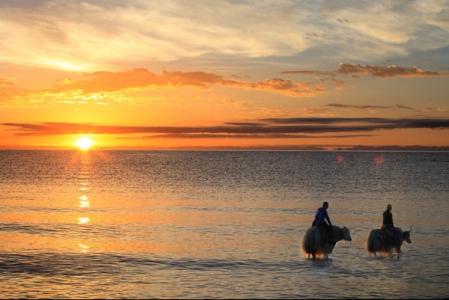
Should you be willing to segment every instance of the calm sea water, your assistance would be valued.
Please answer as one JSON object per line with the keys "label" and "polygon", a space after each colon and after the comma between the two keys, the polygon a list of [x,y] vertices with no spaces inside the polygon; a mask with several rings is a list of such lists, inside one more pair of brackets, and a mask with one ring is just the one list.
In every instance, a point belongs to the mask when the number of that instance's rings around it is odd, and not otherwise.
{"label": "calm sea water", "polygon": [[[351,152],[125,152],[2,151],[0,158],[0,297],[193,297],[243,298],[248,297],[318,297],[322,298],[349,297],[449,297],[449,153]],[[329,213],[334,224],[350,228],[353,241],[338,243],[329,261],[308,261],[300,251],[302,236],[312,221],[315,211],[325,199],[330,203]],[[392,203],[395,223],[404,229],[412,228],[412,244],[403,246],[404,253],[401,259],[370,257],[365,250],[366,237],[371,229],[379,227],[382,213],[388,203]]]}

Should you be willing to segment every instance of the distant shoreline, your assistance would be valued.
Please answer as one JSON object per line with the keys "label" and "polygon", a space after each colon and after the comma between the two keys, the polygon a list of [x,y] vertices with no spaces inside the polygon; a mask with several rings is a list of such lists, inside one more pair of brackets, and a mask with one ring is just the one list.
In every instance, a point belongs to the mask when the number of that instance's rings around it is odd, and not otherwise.
{"label": "distant shoreline", "polygon": [[[112,151],[110,152],[117,151],[155,151],[180,152],[184,151],[201,152],[225,152],[229,151],[242,152],[260,151],[261,152],[267,151],[292,152],[449,152],[449,146],[434,147],[420,146],[339,146],[326,146],[312,146],[308,147],[300,146],[276,146],[272,147],[268,146],[242,147],[202,147],[168,148],[97,148],[90,151]],[[0,151],[72,151],[76,152],[79,150],[70,148],[46,147],[26,148],[16,147],[7,147],[3,148],[0,148]]]}

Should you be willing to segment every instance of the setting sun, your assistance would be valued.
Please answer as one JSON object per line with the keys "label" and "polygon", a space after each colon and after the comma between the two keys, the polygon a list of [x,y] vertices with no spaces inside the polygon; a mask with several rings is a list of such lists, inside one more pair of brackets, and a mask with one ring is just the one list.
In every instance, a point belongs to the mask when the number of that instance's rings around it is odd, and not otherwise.
{"label": "setting sun", "polygon": [[87,137],[83,136],[85,137],[81,137],[76,140],[75,144],[79,149],[83,151],[87,151],[91,149],[93,145],[93,141],[91,138]]}

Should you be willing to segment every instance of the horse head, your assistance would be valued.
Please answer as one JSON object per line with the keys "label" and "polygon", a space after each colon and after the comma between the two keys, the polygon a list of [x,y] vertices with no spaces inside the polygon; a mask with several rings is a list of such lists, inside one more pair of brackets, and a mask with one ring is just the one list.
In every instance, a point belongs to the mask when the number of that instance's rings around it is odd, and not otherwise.
{"label": "horse head", "polygon": [[412,230],[408,230],[410,231],[404,231],[402,234],[402,240],[405,241],[410,244],[411,243],[412,243],[411,239],[410,238],[410,234]]}
{"label": "horse head", "polygon": [[347,241],[352,241],[352,240],[349,229],[347,227],[343,227],[342,230],[343,235],[343,239]]}

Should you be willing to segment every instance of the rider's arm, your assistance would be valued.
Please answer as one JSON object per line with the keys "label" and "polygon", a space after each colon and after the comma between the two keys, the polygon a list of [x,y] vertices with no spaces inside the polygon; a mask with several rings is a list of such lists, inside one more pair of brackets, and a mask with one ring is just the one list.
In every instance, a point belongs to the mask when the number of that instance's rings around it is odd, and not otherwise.
{"label": "rider's arm", "polygon": [[330,226],[332,226],[332,224],[329,217],[327,213],[327,211],[325,211],[325,218]]}

